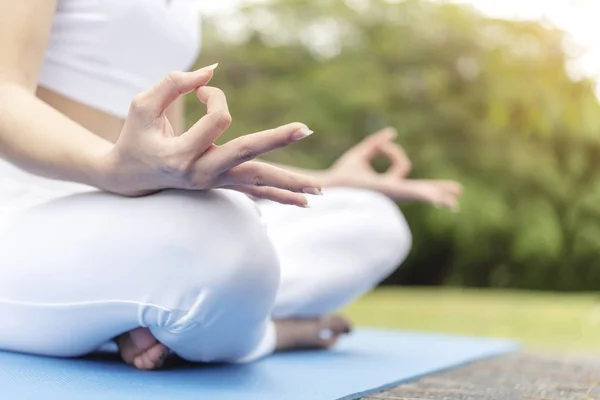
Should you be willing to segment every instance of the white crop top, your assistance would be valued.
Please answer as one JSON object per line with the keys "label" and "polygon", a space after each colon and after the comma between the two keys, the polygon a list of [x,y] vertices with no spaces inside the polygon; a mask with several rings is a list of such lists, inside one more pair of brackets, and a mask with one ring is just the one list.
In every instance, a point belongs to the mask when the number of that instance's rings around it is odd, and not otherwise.
{"label": "white crop top", "polygon": [[185,70],[191,67],[197,56],[200,45],[200,25],[198,0],[59,0],[39,81],[41,86],[89,106],[119,117],[126,117],[132,97],[157,83],[167,73],[173,70]]}

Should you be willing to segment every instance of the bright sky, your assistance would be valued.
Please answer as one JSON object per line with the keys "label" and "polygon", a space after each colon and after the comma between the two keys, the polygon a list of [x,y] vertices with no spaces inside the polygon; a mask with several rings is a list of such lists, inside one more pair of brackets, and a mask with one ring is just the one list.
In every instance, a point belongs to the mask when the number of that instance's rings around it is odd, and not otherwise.
{"label": "bright sky", "polygon": [[[598,79],[598,92],[600,96],[600,0],[436,0],[470,4],[487,14],[491,16],[512,19],[518,19],[537,20],[557,26],[568,33],[569,41],[566,48],[570,51],[574,58],[574,62],[569,66],[572,73],[576,76],[581,74]],[[233,11],[245,0],[223,0],[217,1],[204,0],[201,9],[208,14],[221,14]]]}

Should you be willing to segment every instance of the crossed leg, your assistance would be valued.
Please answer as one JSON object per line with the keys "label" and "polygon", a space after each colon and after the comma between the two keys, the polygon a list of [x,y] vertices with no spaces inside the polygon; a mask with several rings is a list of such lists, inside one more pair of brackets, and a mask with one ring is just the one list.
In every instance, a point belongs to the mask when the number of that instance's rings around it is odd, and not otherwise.
{"label": "crossed leg", "polygon": [[[275,344],[274,327],[270,317],[279,282],[279,262],[253,203],[243,195],[229,191],[218,190],[202,193],[168,191],[144,198],[131,199],[98,192],[69,196],[27,209],[2,226],[0,241],[1,276],[0,287],[0,349],[62,357],[86,355],[112,339],[140,327],[148,330],[156,340],[184,359],[203,362],[220,361],[235,362],[254,358],[273,351]],[[161,349],[151,345],[148,356],[163,357]]]}
{"label": "crossed leg", "polygon": [[267,202],[258,203],[268,229],[266,233],[253,204],[243,196],[232,192],[188,193],[169,191],[142,199],[128,199],[101,193],[70,196],[27,210],[2,231],[0,250],[3,278],[0,282],[0,317],[7,322],[0,329],[0,349],[58,356],[75,356],[88,353],[115,337],[125,360],[143,369],[159,367],[169,349],[181,357],[193,361],[243,361],[255,359],[273,351],[301,347],[328,347],[350,328],[347,321],[331,314],[374,287],[400,264],[410,250],[410,232],[396,206],[386,198],[373,192],[350,189],[330,189],[325,197],[312,199],[312,209],[304,210]]}

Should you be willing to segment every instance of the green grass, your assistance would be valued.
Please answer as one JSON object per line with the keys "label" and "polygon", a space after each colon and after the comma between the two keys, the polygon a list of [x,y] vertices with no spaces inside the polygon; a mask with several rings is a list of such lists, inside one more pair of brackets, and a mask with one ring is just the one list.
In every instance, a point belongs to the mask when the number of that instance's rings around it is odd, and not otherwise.
{"label": "green grass", "polygon": [[345,310],[344,314],[349,315],[357,325],[452,333],[516,339],[521,340],[526,348],[540,350],[583,352],[600,354],[600,303],[597,296],[590,294],[562,294],[491,290],[469,290],[432,288],[428,289],[385,288],[376,291]]}

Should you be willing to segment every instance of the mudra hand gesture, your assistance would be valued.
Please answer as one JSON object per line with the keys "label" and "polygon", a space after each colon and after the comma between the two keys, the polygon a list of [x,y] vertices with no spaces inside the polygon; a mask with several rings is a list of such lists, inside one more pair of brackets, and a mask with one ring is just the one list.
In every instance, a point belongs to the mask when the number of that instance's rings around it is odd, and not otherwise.
{"label": "mudra hand gesture", "polygon": [[[454,181],[442,180],[428,180],[406,179],[411,171],[411,162],[402,148],[394,142],[396,131],[392,128],[387,128],[366,137],[359,143],[344,153],[324,175],[324,183],[329,186],[341,186],[362,188],[377,191],[397,201],[415,201],[428,203],[440,207],[444,207],[454,210],[458,210],[458,202],[463,190],[462,185]],[[390,167],[383,173],[379,173],[372,167],[372,161],[378,156],[384,156],[390,161]]]}
{"label": "mudra hand gesture", "polygon": [[[204,190],[218,188],[233,189],[256,197],[306,207],[306,198],[302,193],[319,194],[321,187],[319,181],[312,177],[290,172],[264,163],[253,161],[257,156],[288,145],[313,133],[304,124],[294,123],[240,137],[219,146],[213,143],[230,126],[231,119],[225,95],[220,89],[205,86],[213,76],[213,66],[191,72],[177,72],[167,75],[160,83],[139,95],[132,101],[129,114],[118,140],[104,159],[107,182],[103,185],[107,190],[126,195],[141,195],[168,188],[192,190]],[[207,113],[187,131],[180,135],[176,135],[165,114],[166,109],[180,96],[195,91],[198,99],[207,106]]]}

